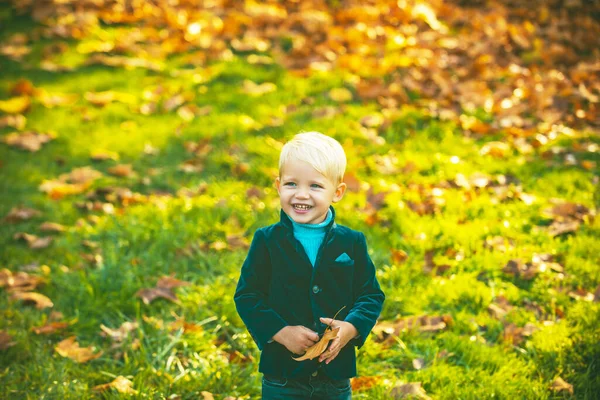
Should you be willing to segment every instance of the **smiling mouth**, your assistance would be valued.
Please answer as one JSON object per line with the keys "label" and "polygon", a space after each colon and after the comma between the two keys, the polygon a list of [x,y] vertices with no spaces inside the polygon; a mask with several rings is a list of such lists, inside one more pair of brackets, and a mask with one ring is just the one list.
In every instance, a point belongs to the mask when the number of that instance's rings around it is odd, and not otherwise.
{"label": "smiling mouth", "polygon": [[312,206],[310,206],[302,204],[294,204],[293,207],[294,209],[302,211],[306,211],[312,208]]}

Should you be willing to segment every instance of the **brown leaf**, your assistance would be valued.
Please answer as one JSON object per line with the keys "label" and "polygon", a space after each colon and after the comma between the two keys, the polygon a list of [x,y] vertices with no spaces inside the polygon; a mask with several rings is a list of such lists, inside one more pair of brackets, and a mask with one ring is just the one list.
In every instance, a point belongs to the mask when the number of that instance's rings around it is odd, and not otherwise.
{"label": "brown leaf", "polygon": [[576,232],[580,226],[580,222],[573,220],[567,221],[554,221],[548,228],[548,234],[554,237],[569,233]]}
{"label": "brown leaf", "polygon": [[132,395],[138,394],[138,391],[132,388],[133,382],[122,376],[119,376],[112,381],[108,383],[95,386],[92,389],[95,391],[103,392],[109,389],[114,388],[117,392],[127,394],[134,394]]}
{"label": "brown leaf", "polygon": [[43,334],[44,335],[52,334],[60,330],[62,330],[68,327],[69,323],[65,322],[50,322],[52,323],[47,323],[46,325],[38,327],[33,327],[32,330],[35,333],[39,335]]}
{"label": "brown leaf", "polygon": [[63,232],[67,229],[66,228],[65,226],[57,223],[51,222],[44,222],[39,226],[39,230],[45,232]]}
{"label": "brown leaf", "polygon": [[377,376],[360,376],[358,377],[351,378],[352,391],[366,390],[377,385],[382,378]]}
{"label": "brown leaf", "polygon": [[35,89],[31,81],[24,79],[20,79],[11,87],[9,91],[11,95],[20,96],[30,96],[34,93]]}
{"label": "brown leaf", "polygon": [[25,150],[32,152],[36,152],[41,149],[42,145],[54,139],[55,135],[51,133],[41,133],[33,131],[27,131],[25,132],[14,132],[7,135],[2,138],[2,142],[3,141],[10,146],[16,147]]}
{"label": "brown leaf", "polygon": [[23,130],[25,126],[27,121],[25,117],[20,114],[15,115],[7,115],[0,118],[0,128],[6,127],[10,127],[14,128],[18,130]]}
{"label": "brown leaf", "polygon": [[527,280],[533,279],[539,272],[539,267],[531,263],[524,264],[521,260],[515,259],[516,260],[511,260],[503,267],[502,272],[520,278]]}
{"label": "brown leaf", "polygon": [[33,303],[37,309],[52,308],[54,304],[48,297],[36,292],[20,292],[16,291],[11,295],[11,299],[20,300],[26,303]]}
{"label": "brown leaf", "polygon": [[0,111],[9,114],[22,114],[30,108],[31,102],[31,98],[28,96],[20,96],[18,97],[14,97],[7,100],[0,100]]}
{"label": "brown leaf", "polygon": [[40,216],[41,212],[37,210],[25,207],[13,207],[9,212],[4,218],[3,221],[12,223],[27,220],[34,217]]}
{"label": "brown leaf", "polygon": [[13,237],[15,240],[22,239],[26,241],[29,248],[34,249],[40,249],[45,248],[49,246],[53,240],[53,238],[49,236],[45,237],[40,237],[31,234],[20,232],[13,234]]}
{"label": "brown leaf", "polygon": [[0,350],[5,350],[15,345],[17,343],[11,340],[14,338],[6,332],[4,331],[0,331]]}
{"label": "brown leaf", "polygon": [[103,175],[102,173],[88,166],[77,168],[72,170],[67,174],[61,174],[58,179],[63,182],[67,182],[77,184],[85,184],[90,183],[102,177]]}
{"label": "brown leaf", "polygon": [[5,269],[0,270],[0,287],[7,287],[7,291],[30,291],[35,289],[39,285],[44,282],[43,278],[38,276],[30,275],[25,272],[18,272],[14,274],[9,270],[5,268]]}
{"label": "brown leaf", "polygon": [[392,398],[394,399],[415,398],[425,400],[431,400],[430,396],[427,396],[425,391],[422,387],[420,382],[413,382],[411,383],[403,384],[396,386],[392,389],[391,394]]}
{"label": "brown leaf", "polygon": [[391,257],[394,264],[399,265],[404,263],[408,258],[408,254],[404,251],[400,249],[391,249],[392,256]]}
{"label": "brown leaf", "polygon": [[90,158],[95,161],[115,160],[115,161],[119,159],[119,154],[115,152],[103,150],[93,150],[90,155]]}
{"label": "brown leaf", "polygon": [[99,335],[106,337],[110,337],[113,341],[117,342],[121,342],[128,338],[130,332],[135,331],[138,327],[138,322],[131,322],[125,321],[119,328],[115,330],[109,328],[102,324],[101,323],[100,327],[103,332]]}
{"label": "brown leaf", "polygon": [[88,347],[84,348],[80,347],[76,340],[75,335],[59,342],[55,347],[55,351],[60,355],[64,357],[72,359],[79,363],[84,363],[91,360],[95,359],[101,356],[103,352],[94,353],[92,347]]}
{"label": "brown leaf", "polygon": [[108,168],[108,172],[111,174],[115,176],[122,177],[131,177],[135,175],[131,164],[120,164],[115,166]]}
{"label": "brown leaf", "polygon": [[556,392],[565,391],[569,392],[571,395],[574,393],[573,389],[573,385],[570,384],[565,381],[560,377],[556,377],[552,384],[550,388],[554,391]]}
{"label": "brown leaf", "polygon": [[165,288],[173,288],[192,285],[188,282],[182,281],[175,278],[171,276],[162,276],[158,281],[156,286],[158,287]]}
{"label": "brown leaf", "polygon": [[140,289],[136,294],[136,296],[141,298],[145,304],[149,304],[157,298],[164,298],[172,301],[178,304],[178,300],[175,294],[171,289],[167,288],[162,288],[158,287],[156,288],[150,288]]}
{"label": "brown leaf", "polygon": [[292,358],[297,361],[311,360],[321,355],[326,349],[330,341],[337,337],[340,327],[332,329],[327,329],[324,334],[320,341],[307,349],[306,353],[302,356],[298,358]]}
{"label": "brown leaf", "polygon": [[373,332],[377,337],[378,342],[391,341],[392,338],[400,335],[404,331],[416,329],[420,332],[436,332],[444,329],[454,321],[450,315],[434,316],[425,316],[413,317],[409,317],[397,320],[396,322],[382,321],[377,323],[377,325],[373,328]]}

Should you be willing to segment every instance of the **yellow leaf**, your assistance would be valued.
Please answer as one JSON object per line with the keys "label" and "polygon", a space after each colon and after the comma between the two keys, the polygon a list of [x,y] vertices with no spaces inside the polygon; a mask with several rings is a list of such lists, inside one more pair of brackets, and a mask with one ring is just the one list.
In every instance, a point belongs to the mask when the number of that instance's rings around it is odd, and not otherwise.
{"label": "yellow leaf", "polygon": [[312,346],[307,349],[306,353],[302,356],[298,358],[292,358],[297,361],[311,360],[321,355],[326,349],[330,341],[337,337],[340,328],[338,327],[331,330],[326,330],[325,333],[319,342]]}
{"label": "yellow leaf", "polygon": [[21,114],[27,110],[28,110],[31,104],[31,99],[27,96],[20,96],[18,97],[14,97],[10,99],[6,100],[0,100],[0,111],[10,114]]}
{"label": "yellow leaf", "polygon": [[351,91],[345,88],[334,88],[329,91],[329,95],[330,99],[336,102],[347,102],[352,100],[353,96]]}
{"label": "yellow leaf", "polygon": [[136,394],[139,392],[132,388],[133,383],[126,378],[122,376],[118,376],[116,379],[109,383],[98,385],[92,388],[95,391],[100,391],[102,392],[108,389],[113,388],[117,390],[117,392],[127,394]]}
{"label": "yellow leaf", "polygon": [[101,356],[103,352],[93,353],[92,347],[82,348],[75,340],[75,336],[72,336],[58,343],[55,347],[56,352],[60,355],[64,357],[72,359],[79,363],[84,363],[91,360],[95,359]]}

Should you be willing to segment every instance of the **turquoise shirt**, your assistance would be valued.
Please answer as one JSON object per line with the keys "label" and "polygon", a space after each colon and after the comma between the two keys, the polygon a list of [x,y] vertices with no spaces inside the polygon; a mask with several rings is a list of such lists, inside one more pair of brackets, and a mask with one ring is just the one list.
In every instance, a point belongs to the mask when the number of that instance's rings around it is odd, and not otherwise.
{"label": "turquoise shirt", "polygon": [[290,217],[293,225],[293,232],[294,236],[303,246],[313,267],[315,265],[317,254],[326,233],[326,227],[331,221],[333,217],[331,210],[328,210],[327,216],[323,222],[318,224],[302,224],[294,222]]}

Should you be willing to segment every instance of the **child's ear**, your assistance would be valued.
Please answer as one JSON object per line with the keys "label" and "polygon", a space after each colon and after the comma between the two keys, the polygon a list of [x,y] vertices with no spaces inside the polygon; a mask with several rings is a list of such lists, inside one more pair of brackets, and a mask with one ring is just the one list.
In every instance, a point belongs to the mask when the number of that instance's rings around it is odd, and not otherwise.
{"label": "child's ear", "polygon": [[279,194],[280,190],[280,179],[278,176],[275,180],[275,186]]}
{"label": "child's ear", "polygon": [[343,197],[347,188],[347,185],[343,182],[338,185],[334,194],[333,201],[333,202],[337,202],[340,201]]}

